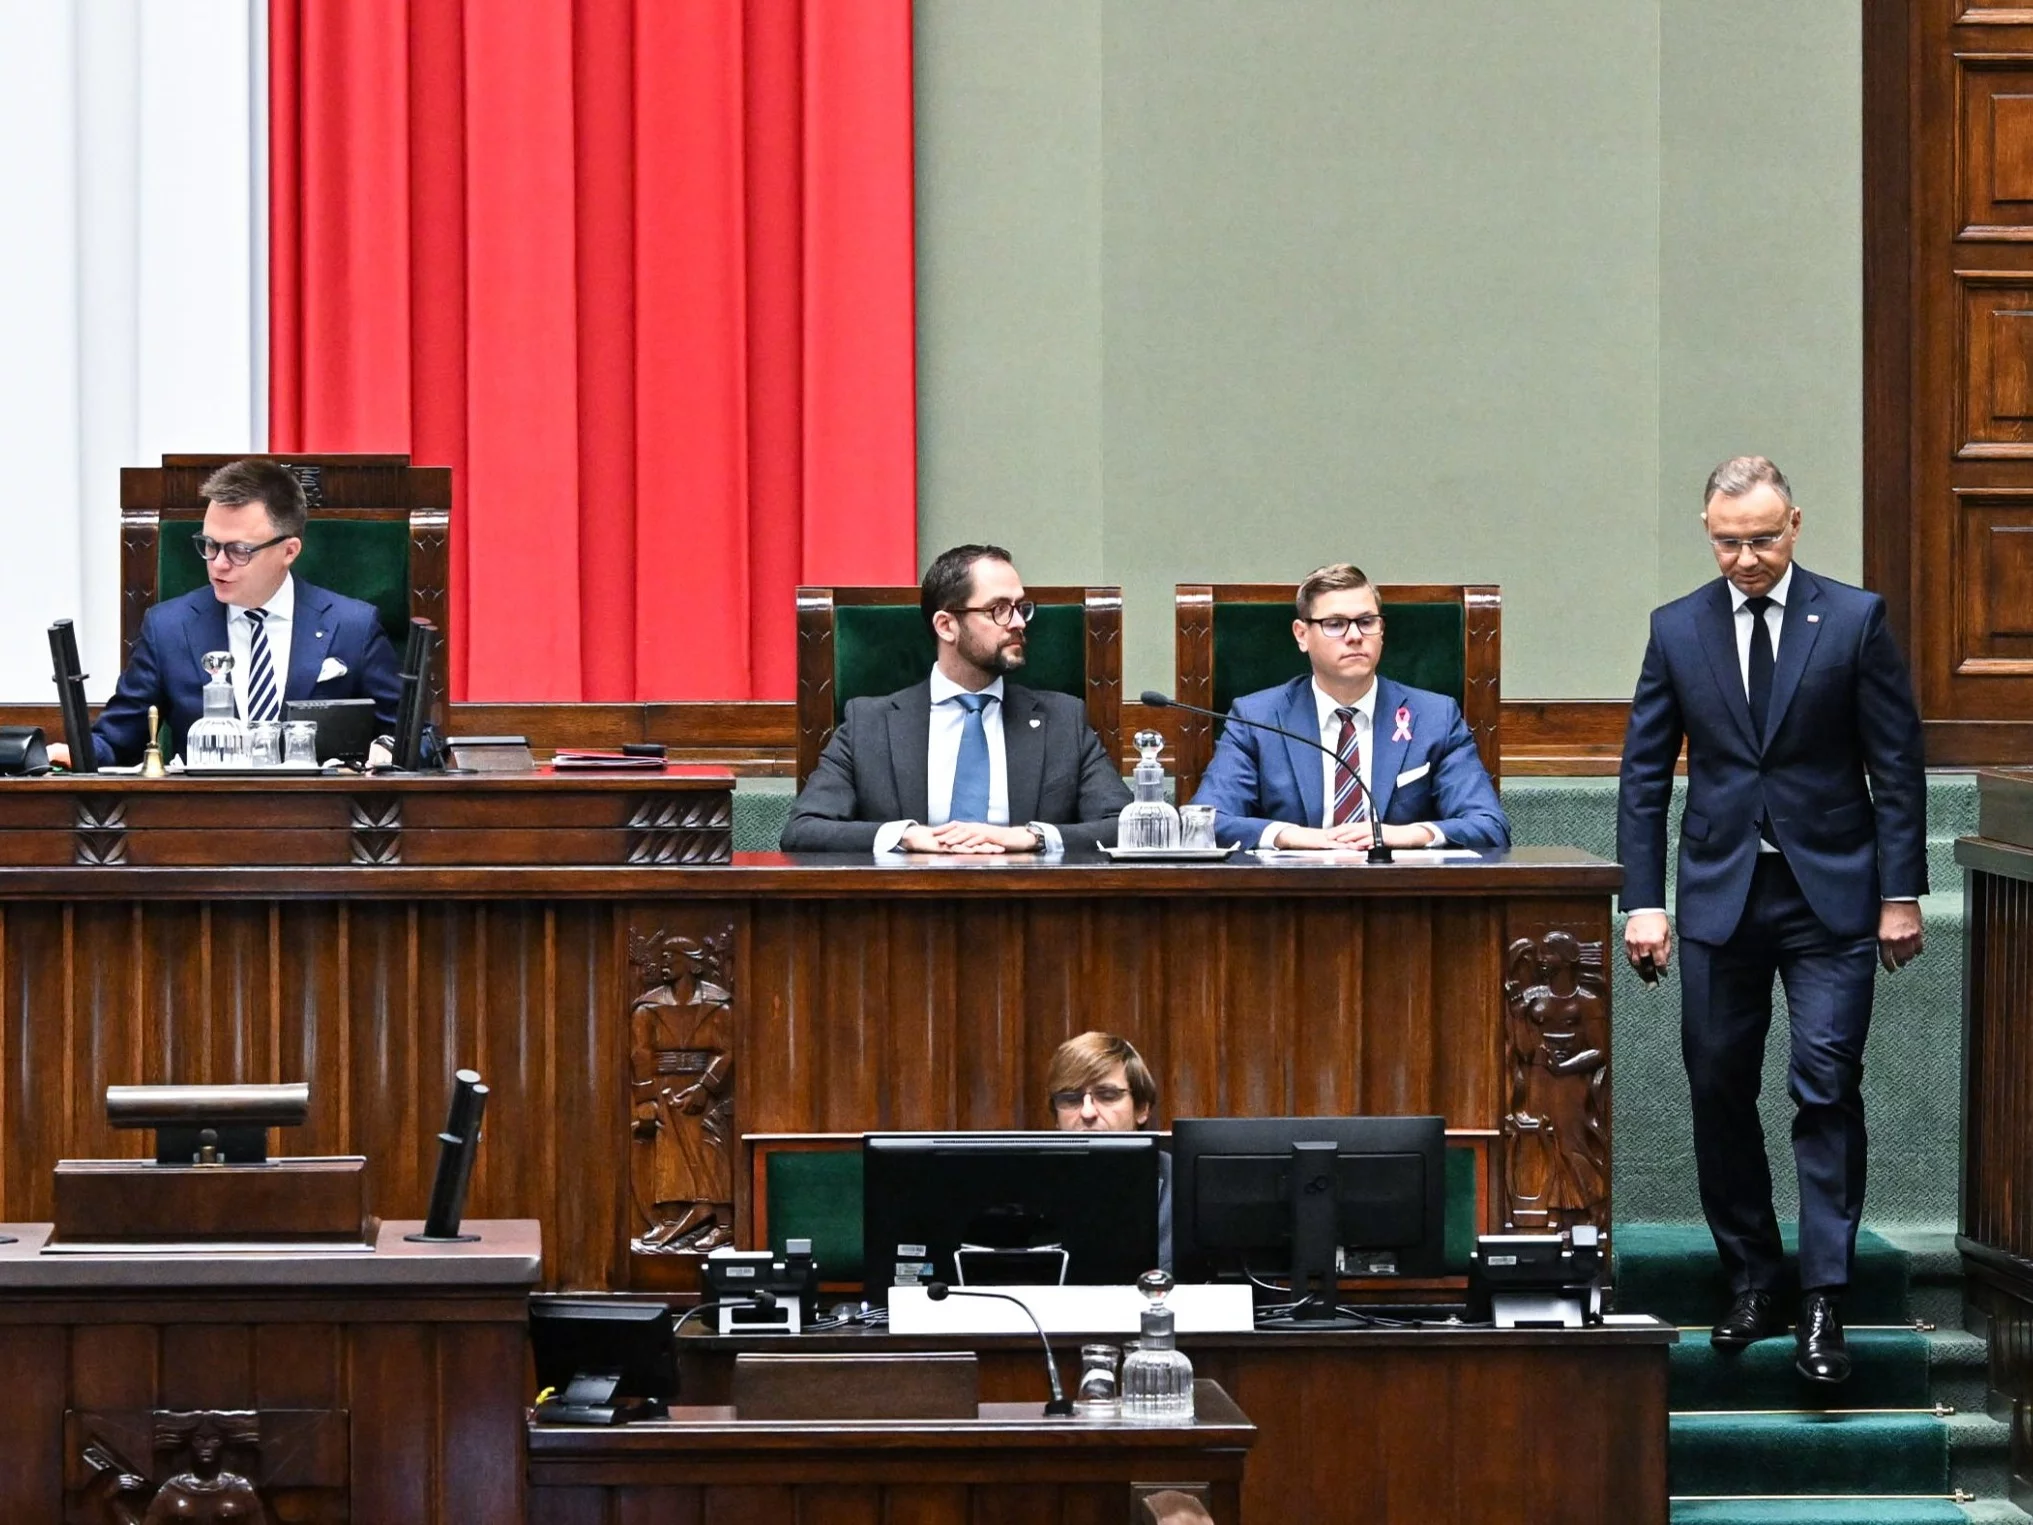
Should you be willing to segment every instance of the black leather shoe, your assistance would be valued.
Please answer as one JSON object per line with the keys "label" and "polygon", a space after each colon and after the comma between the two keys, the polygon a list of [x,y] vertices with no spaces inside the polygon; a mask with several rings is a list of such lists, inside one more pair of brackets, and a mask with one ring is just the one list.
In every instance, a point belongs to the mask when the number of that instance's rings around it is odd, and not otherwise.
{"label": "black leather shoe", "polygon": [[1785,1324],[1779,1313],[1776,1300],[1769,1291],[1753,1289],[1738,1294],[1729,1309],[1712,1329],[1711,1344],[1724,1349],[1738,1349],[1784,1332]]}
{"label": "black leather shoe", "polygon": [[1808,1293],[1803,1299],[1797,1330],[1796,1368],[1802,1377],[1815,1382],[1833,1384],[1846,1380],[1851,1373],[1851,1363],[1835,1297],[1829,1293]]}

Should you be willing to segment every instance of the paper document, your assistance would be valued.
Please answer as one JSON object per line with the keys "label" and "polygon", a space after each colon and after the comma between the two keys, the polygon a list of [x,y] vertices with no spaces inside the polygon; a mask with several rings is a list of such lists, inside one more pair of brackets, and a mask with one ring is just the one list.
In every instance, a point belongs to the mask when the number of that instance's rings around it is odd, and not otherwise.
{"label": "paper document", "polygon": [[[1252,851],[1259,860],[1268,864],[1310,866],[1367,865],[1366,851],[1361,849],[1338,850],[1274,849],[1259,848]],[[1475,849],[1443,847],[1439,848],[1393,848],[1393,864],[1431,864],[1454,860],[1478,860],[1482,855]]]}

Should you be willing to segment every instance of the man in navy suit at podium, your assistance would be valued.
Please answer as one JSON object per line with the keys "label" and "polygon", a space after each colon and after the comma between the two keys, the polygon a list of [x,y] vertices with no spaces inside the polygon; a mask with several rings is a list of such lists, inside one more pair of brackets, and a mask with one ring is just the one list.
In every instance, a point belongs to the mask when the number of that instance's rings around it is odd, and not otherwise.
{"label": "man in navy suit at podium", "polygon": [[1717,1347],[1737,1348],[1782,1331],[1783,1254],[1757,1103],[1775,974],[1788,997],[1793,1145],[1800,1195],[1798,1371],[1812,1381],[1842,1382],[1851,1370],[1838,1305],[1850,1275],[1864,1195],[1867,1146],[1860,1080],[1877,966],[1894,971],[1922,951],[1919,898],[1927,889],[1922,729],[1880,596],[1812,573],[1792,560],[1802,519],[1783,474],[1765,457],[1736,457],[1715,468],[1705,488],[1703,519],[1722,576],[1656,611],[1624,741],[1617,821],[1627,958],[1650,980],[1666,969],[1673,945],[1665,903],[1667,816],[1676,761],[1686,740],[1688,781],[1677,874],[1683,1057],[1690,1078],[1693,1137],[1702,1204],[1735,1298],[1711,1334]]}
{"label": "man in navy suit at podium", "polygon": [[1292,635],[1310,662],[1311,674],[1235,700],[1232,715],[1313,739],[1328,751],[1242,724],[1226,724],[1192,802],[1215,807],[1220,842],[1290,849],[1366,849],[1376,833],[1393,849],[1448,845],[1490,852],[1510,846],[1509,824],[1457,703],[1444,696],[1378,676],[1385,622],[1375,589],[1361,569],[1346,563],[1318,568],[1298,588]]}
{"label": "man in navy suit at podium", "polygon": [[[140,762],[147,745],[147,710],[155,705],[171,732],[170,755],[181,754],[187,730],[203,715],[204,654],[230,651],[236,711],[245,721],[281,720],[286,701],[315,698],[372,697],[381,727],[393,731],[400,690],[399,662],[373,606],[297,580],[290,570],[302,547],[308,511],[301,485],[286,468],[269,460],[244,460],[220,468],[200,488],[208,505],[194,551],[206,561],[209,584],[147,611],[129,664],[92,730],[100,765]],[[67,751],[52,747],[53,761],[68,762]]]}

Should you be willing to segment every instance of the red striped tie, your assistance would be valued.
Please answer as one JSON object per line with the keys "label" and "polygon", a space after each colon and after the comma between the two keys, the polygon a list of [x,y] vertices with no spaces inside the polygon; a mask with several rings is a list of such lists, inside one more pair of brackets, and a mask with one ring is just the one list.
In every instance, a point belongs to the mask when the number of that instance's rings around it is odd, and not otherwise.
{"label": "red striped tie", "polygon": [[1361,757],[1355,724],[1356,710],[1345,706],[1334,711],[1341,724],[1336,753],[1346,766],[1336,770],[1336,787],[1330,825],[1335,826],[1368,819],[1367,793],[1361,786],[1359,776]]}

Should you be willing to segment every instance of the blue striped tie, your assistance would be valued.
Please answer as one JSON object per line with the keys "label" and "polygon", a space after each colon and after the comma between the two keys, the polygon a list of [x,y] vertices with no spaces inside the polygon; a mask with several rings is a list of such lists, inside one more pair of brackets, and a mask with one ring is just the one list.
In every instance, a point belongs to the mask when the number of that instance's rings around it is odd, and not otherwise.
{"label": "blue striped tie", "polygon": [[247,721],[252,722],[280,720],[281,706],[268,642],[265,631],[265,610],[254,609],[246,612],[251,623],[250,664],[247,692]]}

